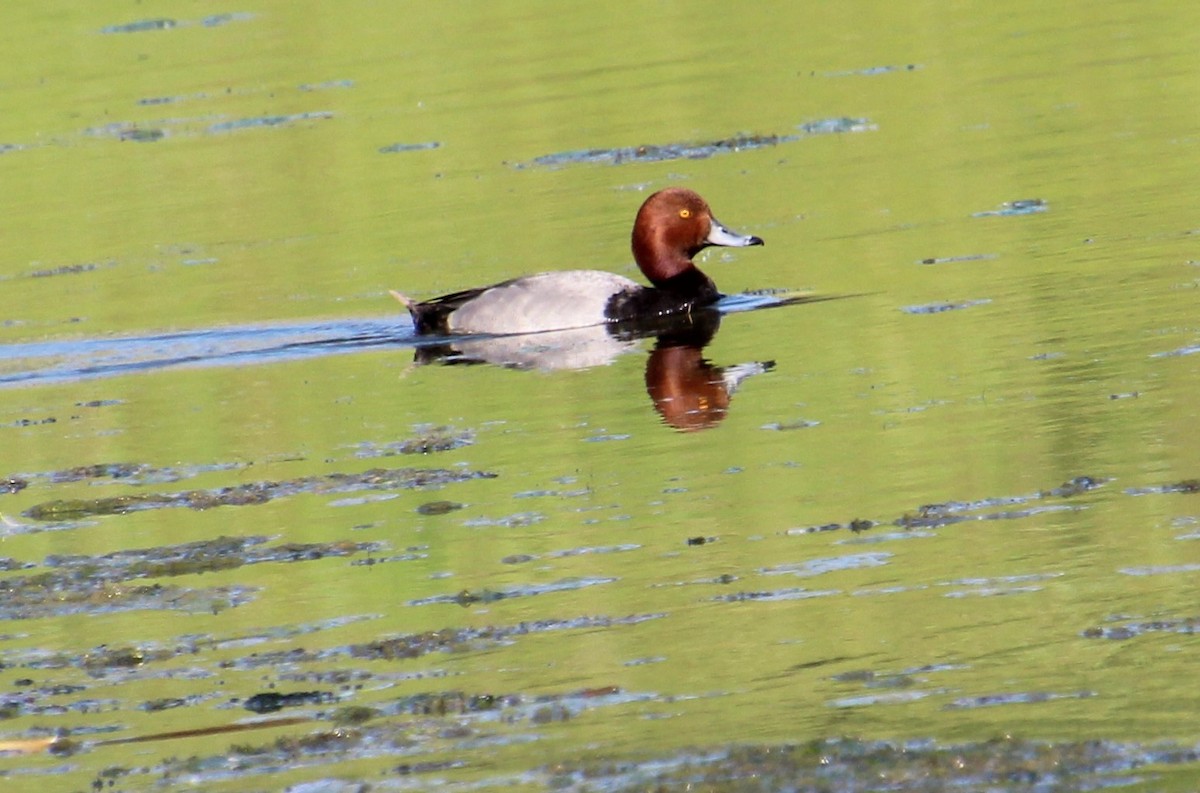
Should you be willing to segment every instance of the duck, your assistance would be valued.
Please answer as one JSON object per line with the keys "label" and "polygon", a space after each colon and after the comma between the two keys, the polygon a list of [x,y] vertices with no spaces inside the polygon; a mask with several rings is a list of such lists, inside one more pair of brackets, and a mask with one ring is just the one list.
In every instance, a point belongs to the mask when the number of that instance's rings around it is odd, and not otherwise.
{"label": "duck", "polygon": [[651,285],[647,287],[631,279],[608,271],[575,269],[527,275],[488,286],[463,290],[421,302],[393,289],[389,293],[407,308],[419,336],[430,336],[526,334],[618,323],[652,321],[713,305],[722,297],[713,280],[694,264],[695,255],[709,246],[742,247],[765,245],[761,237],[736,233],[715,219],[707,202],[692,189],[670,186],[647,197],[636,214],[631,237],[633,255],[638,266]]}

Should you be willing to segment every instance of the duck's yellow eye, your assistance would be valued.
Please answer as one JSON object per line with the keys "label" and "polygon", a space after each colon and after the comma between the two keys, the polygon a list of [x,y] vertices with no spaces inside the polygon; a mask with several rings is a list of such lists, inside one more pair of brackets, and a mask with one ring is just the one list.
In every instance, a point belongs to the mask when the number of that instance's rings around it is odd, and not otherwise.
{"label": "duck's yellow eye", "polygon": [[691,214],[691,210],[684,208],[679,211],[679,216],[684,219],[690,218]]}

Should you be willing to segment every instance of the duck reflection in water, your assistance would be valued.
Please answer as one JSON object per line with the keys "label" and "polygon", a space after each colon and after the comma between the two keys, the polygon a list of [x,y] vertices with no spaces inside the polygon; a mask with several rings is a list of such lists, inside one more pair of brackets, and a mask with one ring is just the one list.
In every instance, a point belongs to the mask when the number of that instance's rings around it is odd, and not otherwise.
{"label": "duck reflection in water", "polygon": [[661,317],[652,322],[620,323],[525,335],[446,339],[416,347],[414,362],[420,364],[464,365],[484,363],[518,369],[543,371],[586,368],[612,363],[619,355],[638,351],[641,339],[656,338],[646,362],[645,387],[656,409],[666,424],[685,432],[711,428],[723,420],[729,409],[732,395],[744,379],[773,369],[773,361],[754,361],[721,368],[703,357],[703,349],[712,341],[720,327],[721,315],[717,310],[700,310],[687,315]]}
{"label": "duck reflection in water", "polygon": [[750,376],[770,371],[775,365],[774,361],[754,361],[722,367],[715,365],[703,356],[703,350],[715,335],[720,323],[720,315],[715,312],[705,312],[704,321],[687,328],[658,334],[654,347],[647,359],[645,374],[645,386],[654,406],[666,424],[682,431],[696,431],[714,427],[725,418],[733,395],[741,383]]}

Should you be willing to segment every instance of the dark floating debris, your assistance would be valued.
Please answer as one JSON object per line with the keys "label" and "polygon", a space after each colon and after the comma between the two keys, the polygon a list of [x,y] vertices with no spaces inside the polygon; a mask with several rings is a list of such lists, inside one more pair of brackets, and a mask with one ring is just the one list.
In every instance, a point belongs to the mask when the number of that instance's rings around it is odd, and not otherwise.
{"label": "dark floating debris", "polygon": [[1068,498],[1100,487],[1109,480],[1087,476],[1079,476],[1058,487],[1027,496],[1016,496],[985,499],[969,502],[948,502],[922,505],[915,514],[907,514],[895,520],[894,525],[907,529],[922,528],[935,528],[960,522],[969,521],[1024,518],[1057,508],[1051,506],[975,514],[984,509],[1025,504],[1050,498]]}
{"label": "dark floating debris", "polygon": [[894,525],[908,530],[937,528],[962,522],[973,521],[1020,519],[1047,512],[1070,509],[1065,506],[1051,506],[975,514],[963,514],[945,505],[927,505],[922,507],[914,514],[906,514],[894,521]]}
{"label": "dark floating debris", "polygon": [[471,445],[475,442],[474,433],[469,430],[458,430],[451,427],[440,426],[425,429],[413,437],[398,441],[383,444],[365,443],[359,445],[355,456],[362,458],[371,458],[386,457],[405,454],[428,454],[456,449]]}
{"label": "dark floating debris", "polygon": [[2,426],[15,427],[24,427],[57,423],[58,418],[51,416],[39,418],[21,418]]}
{"label": "dark floating debris", "polygon": [[78,578],[79,571],[86,571],[91,583],[125,581],[146,578],[161,578],[233,569],[241,566],[269,562],[286,562],[309,561],[332,557],[343,557],[366,552],[378,552],[383,548],[379,543],[367,542],[334,541],[321,543],[283,543],[267,547],[268,538],[260,535],[237,537],[223,537],[178,545],[116,552],[101,556],[51,554],[45,558],[45,567],[69,571]]}
{"label": "dark floating debris", "polygon": [[1116,624],[1098,626],[1086,629],[1080,633],[1085,638],[1096,638],[1123,641],[1152,633],[1168,633],[1190,635],[1200,633],[1200,616],[1151,620],[1124,620]]}
{"label": "dark floating debris", "polygon": [[1042,492],[1038,495],[1043,498],[1050,497],[1058,497],[1067,498],[1097,489],[1112,480],[1102,478],[1098,478],[1084,475],[1076,477],[1055,488]]}
{"label": "dark floating debris", "polygon": [[[1026,495],[986,498],[973,501],[951,501],[921,505],[914,513],[906,513],[887,524],[909,530],[937,528],[962,522],[973,521],[1019,519],[1047,512],[1074,509],[1067,505],[1050,504],[1038,505],[1034,503],[1051,499],[1068,499],[1099,488],[1112,480],[1106,478],[1083,475],[1067,481],[1057,487]],[[785,533],[789,535],[800,535],[845,530],[858,534],[886,524],[879,521],[857,518],[844,524],[835,522],[789,529]],[[1024,509],[997,509],[1022,505]],[[1193,480],[1199,492],[1200,480]]]}
{"label": "dark floating debris", "polygon": [[286,707],[295,707],[307,705],[322,705],[337,702],[335,695],[329,692],[315,691],[286,693],[268,692],[257,694],[250,697],[244,702],[245,709],[259,714],[274,713]]}
{"label": "dark floating debris", "polygon": [[15,476],[0,480],[0,493],[8,493],[10,494],[19,492],[29,486],[28,480]]}
{"label": "dark floating debris", "polygon": [[84,655],[81,666],[89,670],[136,668],[141,666],[147,661],[147,653],[141,649],[132,647],[111,648],[106,646],[102,646]]}
{"label": "dark floating debris", "polygon": [[159,579],[236,569],[245,565],[265,563],[293,563],[379,552],[383,546],[373,542],[334,541],[319,543],[281,543],[269,546],[266,536],[225,537],[171,546],[113,552],[102,556],[51,554],[44,559],[45,571],[0,579],[0,619],[23,619],[75,613],[102,613],[140,609],[217,611],[244,603],[253,589],[234,587],[203,590],[177,588],[157,583],[149,585],[130,585],[134,580]]}
{"label": "dark floating debris", "polygon": [[840,590],[812,590],[801,587],[759,591],[742,591],[726,595],[718,595],[709,599],[715,602],[738,603],[747,602],[775,602],[808,599],[827,596],[841,594]]}
{"label": "dark floating debris", "polygon": [[[870,689],[904,689],[914,687],[920,683],[922,679],[912,676],[916,673],[923,672],[936,671],[928,668],[920,668],[911,671],[894,674],[882,674],[870,669],[857,669],[833,675],[829,679],[843,683],[856,683]],[[811,668],[807,664],[800,668]]]}
{"label": "dark floating debris", "polygon": [[549,583],[521,585],[501,590],[482,589],[477,591],[463,590],[454,595],[440,595],[408,601],[407,605],[414,606],[441,604],[456,604],[463,607],[467,607],[481,603],[488,604],[511,598],[534,596],[554,592],[574,591],[594,586],[612,583],[619,579],[610,577],[584,577],[582,578],[568,578]]}
{"label": "dark floating debris", "polygon": [[444,500],[423,503],[415,509],[419,514],[432,516],[437,515],[443,515],[459,509],[463,509],[464,505],[460,503]]}
{"label": "dark floating debris", "polygon": [[422,552],[410,551],[408,552],[386,556],[370,556],[350,562],[350,566],[361,567],[371,567],[376,565],[399,562],[416,561],[428,558],[428,554]]}
{"label": "dark floating debris", "polygon": [[1147,768],[1158,766],[1194,766],[1198,757],[1196,747],[1097,740],[1055,743],[1007,737],[975,742],[944,744],[925,738],[906,741],[877,741],[848,738],[823,738],[800,744],[739,745],[699,749],[637,762],[615,763],[611,760],[556,764],[545,769],[549,790],[584,788],[616,793],[652,790],[661,793],[701,790],[722,793],[737,791],[831,791],[857,793],[861,791],[1100,790],[1147,781]]}
{"label": "dark floating debris", "polygon": [[200,703],[203,697],[195,695],[185,697],[166,697],[147,701],[138,706],[138,709],[151,713],[174,709],[180,707],[186,707],[195,705]]}
{"label": "dark floating debris", "polygon": [[715,155],[773,147],[815,135],[836,134],[873,130],[877,127],[866,119],[836,118],[805,123],[798,126],[800,134],[766,135],[744,134],[707,142],[690,142],[569,151],[540,156],[527,163],[517,164],[516,168],[531,167],[556,167],[581,164],[604,164],[617,165],[633,162],[660,162],[681,159],[706,159]]}
{"label": "dark floating debris", "polygon": [[162,129],[146,128],[132,128],[119,133],[119,139],[123,141],[144,142],[154,142],[162,139],[167,135]]}
{"label": "dark floating debris", "polygon": [[[27,485],[37,482],[46,482],[57,484],[101,480],[111,480],[134,485],[159,484],[173,482],[203,474],[221,471],[237,470],[243,468],[242,464],[226,463],[173,467],[157,467],[142,463],[98,463],[76,466],[71,468],[34,474],[23,474],[18,477],[26,480]],[[95,408],[121,404],[121,400],[93,400],[76,403],[76,407]]]}
{"label": "dark floating debris", "polygon": [[256,592],[254,588],[233,585],[205,588],[192,588],[169,586],[157,583],[145,585],[114,584],[107,580],[94,581],[77,571],[69,574],[45,573],[0,579],[0,620],[41,619],[54,616],[108,614],[137,610],[170,611],[183,611],[191,613],[216,613],[248,603]]}
{"label": "dark floating debris", "polygon": [[[414,752],[428,751],[424,741],[434,735],[451,740],[494,745],[512,740],[497,732],[496,725],[541,725],[568,721],[586,710],[649,700],[649,696],[625,692],[613,685],[533,696],[525,694],[451,691],[418,693],[372,707],[349,706],[316,715],[336,728],[278,736],[266,744],[233,744],[227,751],[206,757],[169,758],[157,766],[128,771],[130,776],[160,774],[169,779],[184,777],[192,783],[227,777],[232,762],[238,774],[249,775],[370,756],[379,757],[383,752],[406,757],[386,773],[406,777],[466,767],[467,761],[460,759],[419,760],[408,756]],[[358,781],[346,786],[333,778],[294,786],[290,790],[360,790]],[[290,726],[276,719],[261,724],[266,727]],[[446,781],[435,778],[423,787],[442,787]],[[536,770],[527,775],[530,782],[538,778]],[[410,787],[408,780],[401,787]]]}
{"label": "dark floating debris", "polygon": [[378,151],[383,154],[387,154],[436,149],[440,147],[440,142],[433,141],[418,143],[395,143],[387,146],[381,147]]}
{"label": "dark floating debris", "polygon": [[553,631],[604,628],[637,624],[665,617],[663,613],[629,615],[624,617],[585,616],[569,619],[549,619],[525,621],[509,626],[493,626],[443,629],[399,636],[349,646],[337,652],[354,658],[373,660],[407,660],[434,653],[487,649],[498,645],[511,643],[516,637]]}
{"label": "dark floating debris", "polygon": [[501,563],[510,565],[515,564],[524,564],[538,559],[538,556],[529,554],[511,554],[501,558]]}
{"label": "dark floating debris", "polygon": [[276,498],[305,493],[329,494],[359,491],[419,488],[483,478],[494,478],[497,474],[480,471],[453,471],[445,469],[386,469],[377,468],[356,474],[337,473],[320,476],[311,476],[281,481],[265,481],[207,490],[196,490],[171,493],[139,493],[90,499],[55,500],[36,505],[26,510],[23,514],[36,520],[55,521],[79,520],[90,516],[120,514],[142,510],[175,507],[206,509],[221,506],[238,506],[265,503]]}
{"label": "dark floating debris", "polygon": [[121,121],[108,123],[101,126],[85,128],[82,134],[91,137],[97,137],[114,138],[120,141],[143,142],[154,142],[167,136],[165,130],[154,127],[143,127],[133,122]]}
{"label": "dark floating debris", "polygon": [[[898,740],[820,738],[802,743],[722,744],[618,758],[608,754],[597,759],[546,759],[544,765],[520,772],[520,779],[526,787],[553,790],[600,790],[609,793],[710,791],[714,793],[784,790],[858,793],[862,791],[1099,790],[1140,784],[1191,772],[1197,764],[1196,746],[1165,742],[1146,743],[1097,740],[1050,742],[1008,737],[946,744],[927,737]],[[298,730],[272,734],[261,743],[236,743],[204,755],[171,756],[155,764],[138,764],[112,771],[122,789],[148,787],[164,779],[202,786],[228,781],[232,772],[248,779],[299,767],[326,778],[293,787],[317,790],[359,789],[360,782],[343,785],[336,764],[394,754],[386,774],[402,777],[390,786],[432,788],[455,782],[445,772],[469,766],[468,762],[428,740],[435,736],[457,742],[457,751],[507,745],[512,729],[524,734],[543,725],[567,722],[586,711],[654,700],[654,696],[624,691],[614,685],[537,695],[518,692],[429,691],[384,702],[353,719],[338,719],[343,707],[317,716],[331,725],[313,730],[307,721]],[[51,750],[61,755],[83,749],[60,738]],[[508,775],[486,783],[512,784]]]}
{"label": "dark floating debris", "polygon": [[997,209],[973,213],[972,217],[1009,216],[1029,215],[1048,211],[1048,206],[1044,199],[1022,199],[1004,203]]}
{"label": "dark floating debris", "polygon": [[372,707],[351,705],[336,709],[330,716],[330,720],[337,726],[357,726],[365,723],[381,715],[381,711]]}
{"label": "dark floating debris", "polygon": [[53,472],[50,476],[50,480],[55,483],[76,482],[97,479],[112,479],[117,480],[140,477],[151,470],[150,466],[143,464],[121,463],[102,463],[78,466]]}
{"label": "dark floating debris", "polygon": [[1200,493],[1200,479],[1190,479],[1177,482],[1154,486],[1135,488],[1128,488],[1125,492],[1130,495],[1142,495],[1155,494],[1178,493],[1191,494]]}
{"label": "dark floating debris", "polygon": [[164,18],[159,18],[134,21],[134,22],[112,25],[101,28],[100,32],[104,34],[130,33],[171,29],[177,27],[178,23],[174,19]]}
{"label": "dark floating debris", "polygon": [[802,534],[822,533],[832,531],[841,530],[846,527],[839,523],[830,523],[826,524],[790,529],[784,532],[789,535]]}
{"label": "dark floating debris", "polygon": [[964,255],[941,257],[932,257],[921,259],[916,263],[924,265],[934,265],[975,261],[992,260],[997,258],[997,254],[968,254]]}
{"label": "dark floating debris", "polygon": [[973,299],[954,302],[940,302],[921,305],[916,305],[901,307],[901,311],[908,314],[919,315],[935,314],[964,309],[980,305],[990,304],[992,299]]}
{"label": "dark floating debris", "polygon": [[[29,276],[33,278],[40,278],[71,274],[76,274],[96,270],[100,265],[96,263],[77,263],[79,264],[63,265],[46,269],[41,269],[30,272]],[[112,266],[112,263],[106,263],[107,266]]]}

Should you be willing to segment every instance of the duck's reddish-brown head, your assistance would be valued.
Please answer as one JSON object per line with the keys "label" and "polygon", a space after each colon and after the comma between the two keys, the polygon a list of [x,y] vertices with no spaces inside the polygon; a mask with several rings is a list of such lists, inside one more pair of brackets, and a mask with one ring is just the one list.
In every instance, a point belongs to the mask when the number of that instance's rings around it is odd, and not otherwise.
{"label": "duck's reddish-brown head", "polygon": [[694,266],[691,258],[706,246],[740,247],[765,244],[758,236],[741,235],[731,231],[714,218],[708,205],[701,196],[689,189],[674,187],[659,191],[647,198],[637,213],[632,235],[632,247],[635,259],[642,271],[653,284],[659,285]]}

